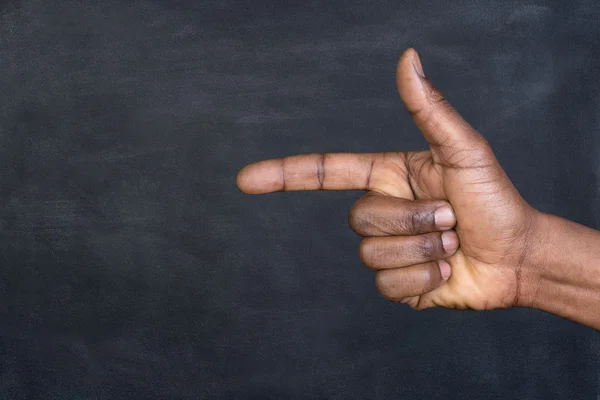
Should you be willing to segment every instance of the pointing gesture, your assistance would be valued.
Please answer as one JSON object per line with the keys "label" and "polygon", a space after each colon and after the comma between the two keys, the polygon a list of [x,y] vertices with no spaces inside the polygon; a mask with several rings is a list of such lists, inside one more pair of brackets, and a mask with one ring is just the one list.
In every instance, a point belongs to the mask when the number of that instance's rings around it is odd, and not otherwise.
{"label": "pointing gesture", "polygon": [[531,273],[528,261],[539,214],[523,200],[499,164],[488,144],[448,103],[425,76],[417,53],[409,48],[402,55],[397,66],[396,79],[399,94],[406,108],[429,144],[429,151],[350,154],[307,154],[257,162],[244,167],[237,176],[238,187],[245,193],[258,194],[280,191],[315,190],[364,190],[368,192],[350,209],[349,222],[355,232],[364,237],[360,244],[359,255],[362,262],[375,271],[375,282],[379,291],[390,300],[405,303],[416,309],[438,306],[452,308],[490,309],[517,305],[522,289],[531,283]]}

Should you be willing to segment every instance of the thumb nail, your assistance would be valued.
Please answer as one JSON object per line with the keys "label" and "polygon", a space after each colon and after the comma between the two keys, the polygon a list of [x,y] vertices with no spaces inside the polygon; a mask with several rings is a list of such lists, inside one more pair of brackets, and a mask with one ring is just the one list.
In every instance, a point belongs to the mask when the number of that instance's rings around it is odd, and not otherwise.
{"label": "thumb nail", "polygon": [[425,78],[425,76],[421,62],[418,54],[415,50],[414,57],[413,66],[415,70],[416,73],[423,78]]}

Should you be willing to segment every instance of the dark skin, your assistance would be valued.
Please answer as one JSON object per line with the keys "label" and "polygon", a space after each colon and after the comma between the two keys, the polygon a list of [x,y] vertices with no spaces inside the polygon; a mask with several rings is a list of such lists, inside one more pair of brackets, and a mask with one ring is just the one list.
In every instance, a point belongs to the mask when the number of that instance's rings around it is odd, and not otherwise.
{"label": "dark skin", "polygon": [[404,303],[415,309],[434,307],[483,310],[516,306],[535,307],[600,329],[600,271],[594,263],[600,259],[600,233],[572,222],[536,211],[522,198],[503,170],[485,139],[460,116],[425,76],[417,53],[411,48],[402,54],[397,66],[396,81],[401,100],[429,144],[429,151],[350,154],[307,154],[257,162],[244,167],[237,176],[238,188],[248,194],[303,190],[366,190],[364,196],[357,201],[349,212],[349,223],[353,230],[363,237],[359,247],[359,259],[375,272],[375,287],[389,300]]}

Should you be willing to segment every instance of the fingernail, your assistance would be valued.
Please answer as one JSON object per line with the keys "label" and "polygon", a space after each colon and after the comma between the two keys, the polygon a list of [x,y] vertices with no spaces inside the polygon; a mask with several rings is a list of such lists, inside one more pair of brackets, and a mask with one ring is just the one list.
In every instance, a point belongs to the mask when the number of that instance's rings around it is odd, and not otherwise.
{"label": "fingernail", "polygon": [[434,216],[435,223],[438,228],[445,229],[449,229],[453,227],[456,223],[456,219],[454,215],[453,211],[450,207],[446,206],[442,206],[435,211]]}
{"label": "fingernail", "polygon": [[454,253],[458,247],[458,238],[456,234],[452,231],[447,231],[442,233],[441,237],[442,243],[442,245],[446,253],[450,255]]}
{"label": "fingernail", "polygon": [[451,275],[451,267],[446,261],[440,260],[439,259],[438,264],[440,269],[441,277],[445,280],[447,281]]}
{"label": "fingernail", "polygon": [[425,76],[421,62],[418,54],[415,50],[415,55],[413,64],[414,68],[418,75],[424,78]]}

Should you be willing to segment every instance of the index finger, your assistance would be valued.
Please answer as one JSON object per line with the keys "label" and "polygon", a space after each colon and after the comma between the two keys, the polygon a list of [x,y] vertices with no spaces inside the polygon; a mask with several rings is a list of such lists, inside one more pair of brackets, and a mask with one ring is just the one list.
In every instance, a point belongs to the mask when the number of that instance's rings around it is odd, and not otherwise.
{"label": "index finger", "polygon": [[385,167],[386,153],[316,153],[291,156],[261,161],[250,164],[241,169],[237,176],[237,185],[241,191],[250,194],[261,194],[282,191],[317,190],[373,190],[386,194],[401,197],[406,197],[407,193],[402,183],[406,175],[406,170],[401,163],[394,163],[397,168]]}

